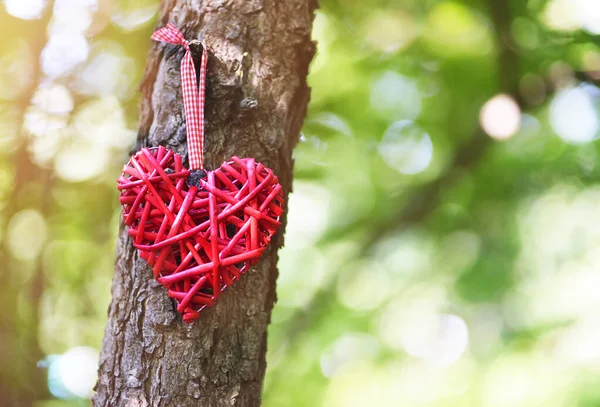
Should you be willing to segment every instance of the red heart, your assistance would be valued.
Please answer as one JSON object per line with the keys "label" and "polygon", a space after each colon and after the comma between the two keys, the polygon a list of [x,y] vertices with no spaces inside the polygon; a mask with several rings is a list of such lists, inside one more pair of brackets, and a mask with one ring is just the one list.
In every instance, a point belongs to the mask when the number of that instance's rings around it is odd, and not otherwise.
{"label": "red heart", "polygon": [[144,148],[131,157],[118,180],[118,186],[125,224],[140,254],[153,268],[155,278],[168,289],[169,296],[175,299],[185,322],[191,322],[197,318],[201,309],[213,305],[222,290],[230,286],[258,260],[280,225],[279,219],[283,211],[283,197],[282,188],[272,170],[250,158],[241,159],[234,157],[214,171],[208,171],[197,187],[188,185],[187,180],[191,171],[185,168],[181,156],[161,146],[157,148]]}

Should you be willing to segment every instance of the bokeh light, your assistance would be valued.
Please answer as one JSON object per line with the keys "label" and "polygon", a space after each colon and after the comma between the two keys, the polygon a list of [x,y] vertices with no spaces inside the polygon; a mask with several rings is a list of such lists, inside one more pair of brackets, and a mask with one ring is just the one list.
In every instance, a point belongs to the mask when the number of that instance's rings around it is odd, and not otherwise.
{"label": "bokeh light", "polygon": [[576,30],[579,26],[579,18],[577,8],[573,7],[573,2],[566,0],[550,0],[547,4],[543,15],[543,19],[547,26],[555,30],[568,31]]}
{"label": "bokeh light", "polygon": [[579,29],[583,29],[593,34],[600,34],[600,11],[597,3],[593,0],[576,0],[572,1],[566,0],[550,0],[547,4],[543,14],[543,20],[552,29],[564,31],[573,31]]}
{"label": "bokeh light", "polygon": [[47,361],[49,372],[49,389],[54,396],[61,399],[88,399],[92,397],[97,377],[98,353],[95,349],[87,347],[75,347],[60,355],[52,355],[48,357]]}
{"label": "bokeh light", "polygon": [[47,238],[47,226],[44,218],[38,211],[31,209],[24,209],[13,216],[8,224],[7,237],[8,247],[13,256],[17,259],[25,261],[35,259],[40,253]]}
{"label": "bokeh light", "polygon": [[416,23],[409,14],[399,11],[391,12],[388,10],[381,10],[380,9],[372,12],[366,20],[364,27],[365,36],[368,42],[378,49],[386,53],[393,53],[409,46],[415,39],[418,33],[418,27]]}
{"label": "bokeh light", "polygon": [[460,54],[483,55],[489,53],[492,49],[492,42],[488,24],[483,17],[467,6],[459,2],[451,1],[444,1],[437,4],[428,15],[428,19],[424,31],[424,35],[430,46],[435,52],[445,56],[450,56]]}
{"label": "bokeh light", "polygon": [[582,28],[583,28],[591,33],[596,35],[600,34],[600,8],[598,7],[598,3],[593,0],[576,0],[575,4],[581,23]]}
{"label": "bokeh light", "polygon": [[516,102],[509,96],[500,94],[495,96],[483,105],[480,112],[480,122],[485,132],[493,138],[500,140],[504,140],[510,138],[518,132],[520,125],[520,109]]}
{"label": "bokeh light", "polygon": [[578,87],[576,88],[569,88],[559,91],[553,100],[550,107],[550,122],[555,132],[564,140],[571,143],[583,143],[591,141],[597,137],[598,129],[598,110],[585,87]]}
{"label": "bokeh light", "polygon": [[417,117],[421,110],[421,98],[416,84],[413,80],[395,72],[389,71],[383,73],[374,83],[371,89],[370,101],[373,108],[380,114],[385,117],[393,120],[408,119],[413,119]]}
{"label": "bokeh light", "polygon": [[3,0],[5,6],[8,13],[14,16],[22,19],[29,20],[40,18],[44,9],[45,5],[45,0]]}
{"label": "bokeh light", "polygon": [[98,8],[97,0],[55,0],[52,18],[49,29],[51,35],[65,33],[82,34],[89,28],[92,23],[94,15]]}
{"label": "bokeh light", "polygon": [[423,130],[413,122],[405,120],[395,122],[387,129],[379,146],[379,153],[385,162],[401,174],[410,175],[424,171],[429,165],[433,157],[433,143],[428,133]]}
{"label": "bokeh light", "polygon": [[156,2],[152,0],[126,0],[124,1],[115,1],[111,2],[111,18],[114,23],[121,28],[127,30],[138,30],[144,25],[150,22],[157,12]]}
{"label": "bokeh light", "polygon": [[546,85],[543,80],[540,76],[529,73],[523,76],[520,81],[519,86],[520,93],[527,102],[532,105],[536,105],[541,103],[545,100],[546,94]]}
{"label": "bokeh light", "polygon": [[403,327],[401,335],[401,341],[404,348],[409,354],[422,360],[429,365],[437,367],[444,367],[452,365],[460,358],[467,348],[468,342],[468,329],[466,323],[460,317],[453,315],[439,314],[441,315],[434,315],[415,321],[409,321],[407,326]]}
{"label": "bokeh light", "polygon": [[135,60],[127,56],[125,51],[122,46],[114,42],[101,42],[95,44],[85,65],[77,75],[79,90],[91,96],[112,96],[116,95],[120,100],[132,96],[134,89],[134,80],[137,73]]}
{"label": "bokeh light", "polygon": [[41,62],[44,73],[53,78],[61,77],[68,73],[78,65],[86,60],[88,56],[89,50],[88,42],[82,34],[66,32],[61,32],[51,36],[41,55]]}

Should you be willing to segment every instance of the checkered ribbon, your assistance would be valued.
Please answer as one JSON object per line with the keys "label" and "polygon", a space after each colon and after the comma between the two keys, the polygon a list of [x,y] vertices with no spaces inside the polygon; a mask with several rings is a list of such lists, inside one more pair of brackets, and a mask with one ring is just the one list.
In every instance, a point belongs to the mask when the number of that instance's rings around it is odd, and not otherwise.
{"label": "checkered ribbon", "polygon": [[199,86],[196,85],[196,74],[193,59],[189,47],[189,43],[183,36],[183,34],[172,24],[170,23],[165,26],[155,31],[151,38],[155,40],[183,46],[186,51],[184,57],[181,62],[181,76],[187,131],[188,156],[190,169],[203,169],[204,116],[207,54],[206,48],[203,45],[203,51],[201,63]]}

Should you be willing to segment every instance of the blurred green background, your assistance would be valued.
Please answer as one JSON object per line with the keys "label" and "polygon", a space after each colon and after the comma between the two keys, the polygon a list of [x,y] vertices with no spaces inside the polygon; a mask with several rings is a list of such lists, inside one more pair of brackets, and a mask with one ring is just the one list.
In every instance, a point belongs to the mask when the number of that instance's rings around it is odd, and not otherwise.
{"label": "blurred green background", "polygon": [[[281,252],[278,298],[269,332],[268,368],[264,391],[264,406],[464,406],[505,407],[600,406],[600,167],[598,163],[600,99],[600,5],[599,0],[374,0],[322,0],[313,27],[318,50],[308,79],[313,93],[296,157],[294,193],[290,196],[286,246]],[[0,6],[0,309],[0,406],[12,401],[46,407],[88,406],[106,319],[120,211],[115,181],[135,139],[139,85],[156,18],[158,0],[3,0]]]}

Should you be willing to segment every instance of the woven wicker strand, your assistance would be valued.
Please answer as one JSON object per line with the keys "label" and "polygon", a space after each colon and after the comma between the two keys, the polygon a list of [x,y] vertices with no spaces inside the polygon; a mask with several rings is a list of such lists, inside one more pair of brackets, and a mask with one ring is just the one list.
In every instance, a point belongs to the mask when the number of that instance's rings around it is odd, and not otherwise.
{"label": "woven wicker strand", "polygon": [[280,224],[279,219],[283,212],[283,192],[277,178],[270,169],[252,159],[234,157],[216,170],[207,172],[206,177],[200,180],[200,187],[188,186],[187,181],[190,171],[185,168],[181,156],[161,146],[156,148],[144,148],[132,157],[117,181],[125,224],[140,254],[153,268],[155,278],[167,288],[169,296],[177,302],[177,309],[183,316],[184,322],[193,322],[203,308],[213,305],[223,290],[234,283],[260,258]]}

